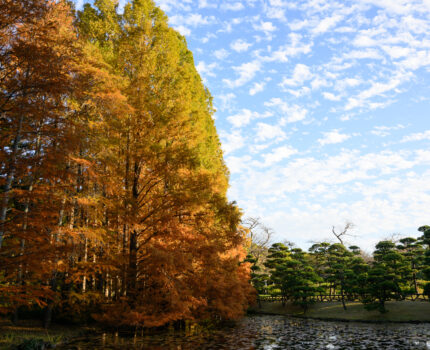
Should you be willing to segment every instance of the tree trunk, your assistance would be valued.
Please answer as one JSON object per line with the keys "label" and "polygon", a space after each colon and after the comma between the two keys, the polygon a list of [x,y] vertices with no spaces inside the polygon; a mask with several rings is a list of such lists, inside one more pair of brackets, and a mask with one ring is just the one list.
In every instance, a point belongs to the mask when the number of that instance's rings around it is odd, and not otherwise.
{"label": "tree trunk", "polygon": [[9,170],[6,177],[5,186],[3,192],[3,196],[1,205],[0,216],[0,249],[1,249],[4,237],[5,231],[5,225],[7,214],[10,192],[12,188],[12,184],[16,169],[16,162],[18,147],[18,145],[21,139],[21,134],[24,117],[21,116],[18,123],[18,127],[15,138],[13,143],[12,150],[10,158]]}
{"label": "tree trunk", "polygon": [[[84,239],[84,257],[83,259],[85,264],[86,266],[86,264],[88,260],[88,240],[86,236]],[[82,293],[84,293],[86,292],[87,282],[87,277],[85,273],[83,277],[82,288]],[[85,266],[84,269],[88,268]]]}
{"label": "tree trunk", "polygon": [[133,305],[137,295],[136,287],[137,285],[137,235],[135,230],[130,233],[129,252],[129,261],[127,281],[127,294],[132,305]]}
{"label": "tree trunk", "polygon": [[[45,329],[48,329],[50,327],[52,320],[52,313],[54,305],[54,301],[49,299],[48,304],[45,310],[44,321],[43,325]],[[51,288],[54,292],[56,290],[57,284],[57,279],[56,272],[54,272],[51,281]]]}
{"label": "tree trunk", "polygon": [[414,286],[415,294],[418,294],[418,285],[416,276],[415,267],[415,263],[412,264],[413,275],[412,273],[413,277],[413,282]]}
{"label": "tree trunk", "polygon": [[347,310],[346,304],[345,303],[345,299],[343,287],[341,285],[341,299],[344,311],[345,310]]}
{"label": "tree trunk", "polygon": [[[44,327],[46,330],[50,326],[52,319],[52,312],[54,305],[54,300],[48,300],[48,304],[45,309],[44,322]],[[62,200],[58,223],[59,228],[57,233],[55,236],[57,237],[51,237],[52,242],[50,243],[55,245],[59,239],[59,234],[61,233],[61,229],[63,221],[64,213],[64,209],[66,202],[66,197]],[[51,289],[55,294],[57,286],[57,276],[56,265],[52,272],[52,276],[50,284],[51,285]],[[56,258],[55,265],[57,264],[58,258]]]}

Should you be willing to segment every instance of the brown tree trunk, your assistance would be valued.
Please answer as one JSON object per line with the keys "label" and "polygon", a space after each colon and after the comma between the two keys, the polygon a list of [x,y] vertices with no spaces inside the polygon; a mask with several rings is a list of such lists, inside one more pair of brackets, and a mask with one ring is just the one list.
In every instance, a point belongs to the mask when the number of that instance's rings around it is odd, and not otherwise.
{"label": "brown tree trunk", "polygon": [[137,235],[135,230],[130,233],[129,246],[129,261],[127,281],[127,294],[132,306],[137,296],[136,286],[137,288]]}
{"label": "brown tree trunk", "polygon": [[1,249],[4,237],[5,231],[5,226],[6,220],[9,201],[10,192],[12,188],[12,183],[15,175],[16,167],[16,162],[18,147],[18,145],[21,139],[22,126],[24,118],[22,115],[19,120],[18,125],[17,131],[14,140],[11,152],[9,168],[6,178],[5,185],[3,191],[3,196],[1,204],[0,217],[0,249]]}

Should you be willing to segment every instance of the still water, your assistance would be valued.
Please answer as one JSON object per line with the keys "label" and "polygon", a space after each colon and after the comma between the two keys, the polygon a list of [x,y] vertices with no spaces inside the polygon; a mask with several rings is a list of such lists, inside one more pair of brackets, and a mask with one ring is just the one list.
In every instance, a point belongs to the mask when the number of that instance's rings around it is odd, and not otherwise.
{"label": "still water", "polygon": [[170,349],[174,350],[233,349],[243,350],[260,349],[268,350],[283,349],[396,349],[430,349],[430,324],[377,324],[330,322],[292,318],[281,316],[253,315],[243,319],[232,326],[210,331],[201,331],[191,330],[180,332],[168,332],[156,335],[128,337],[107,333],[95,335],[84,339],[79,339],[59,349],[74,349],[78,350],[99,349],[142,349],[153,350]]}

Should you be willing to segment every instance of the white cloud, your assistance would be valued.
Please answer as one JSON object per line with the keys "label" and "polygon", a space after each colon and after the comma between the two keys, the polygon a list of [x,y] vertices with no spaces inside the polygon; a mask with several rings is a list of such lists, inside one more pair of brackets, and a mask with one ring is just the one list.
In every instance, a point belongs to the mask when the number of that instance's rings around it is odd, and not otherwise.
{"label": "white cloud", "polygon": [[240,113],[227,117],[227,119],[233,126],[237,127],[241,127],[247,125],[248,125],[252,118],[253,114],[253,112],[247,109],[243,109]]}
{"label": "white cloud", "polygon": [[[274,167],[252,167],[252,171],[241,174],[233,184],[235,194],[241,193],[242,198],[239,203],[248,215],[257,214],[264,218],[265,223],[277,231],[276,240],[289,239],[305,247],[309,244],[309,240],[320,241],[330,236],[330,227],[349,219],[357,225],[355,233],[358,237],[354,243],[358,243],[362,248],[371,249],[376,242],[381,239],[381,230],[386,235],[399,231],[399,227],[408,228],[414,230],[425,222],[428,215],[427,209],[430,204],[430,170],[419,174],[413,171],[415,166],[430,165],[430,151],[420,150],[415,152],[399,151],[385,151],[377,153],[361,153],[355,150],[344,150],[340,153],[321,157],[310,156],[294,159]],[[401,231],[410,236],[410,231]],[[402,175],[406,171],[407,176]]]}
{"label": "white cloud", "polygon": [[279,125],[272,125],[265,123],[258,123],[256,129],[256,140],[259,141],[263,141],[268,140],[275,139],[278,141],[280,141],[286,138],[286,134],[285,133]]}
{"label": "white cloud", "polygon": [[394,1],[388,0],[362,0],[364,4],[365,3],[371,4],[375,6],[379,7],[385,10],[389,13],[397,14],[400,15],[404,15],[410,12],[415,4],[414,5],[411,1],[403,0],[398,0]]}
{"label": "white cloud", "polygon": [[337,131],[336,129],[328,132],[323,132],[323,138],[318,139],[319,144],[322,146],[329,144],[335,144],[342,143],[351,137],[350,135],[340,133],[338,129]]}
{"label": "white cloud", "polygon": [[223,48],[222,49],[216,50],[215,50],[213,54],[214,54],[214,55],[217,59],[222,60],[228,57],[229,56],[229,52]]}
{"label": "white cloud", "polygon": [[233,3],[224,3],[219,7],[224,10],[235,11],[239,11],[244,9],[244,5],[240,2],[235,2]]}
{"label": "white cloud", "polygon": [[192,13],[185,16],[181,15],[174,15],[169,17],[169,22],[172,26],[177,27],[175,26],[185,25],[193,27],[198,27],[212,24],[216,23],[216,20],[214,16],[203,16],[200,14],[196,13]]}
{"label": "white cloud", "polygon": [[359,79],[355,78],[346,78],[344,79],[340,79],[335,81],[335,90],[343,92],[344,90],[352,87],[356,87],[363,83],[364,82]]}
{"label": "white cloud", "polygon": [[252,159],[249,155],[239,157],[237,156],[227,156],[225,160],[227,165],[230,172],[230,173],[235,174],[240,173],[249,167],[250,164]]}
{"label": "white cloud", "polygon": [[217,63],[206,64],[204,61],[200,61],[197,65],[196,68],[198,72],[202,75],[210,76],[211,77],[215,77],[216,75],[214,72],[214,71],[217,67]]}
{"label": "white cloud", "polygon": [[405,59],[398,63],[401,68],[406,69],[416,70],[422,67],[429,66],[430,66],[430,51],[426,50],[419,50],[421,51],[417,51],[410,54]]}
{"label": "white cloud", "polygon": [[399,72],[392,77],[385,83],[380,82],[376,81],[371,82],[370,88],[361,92],[355,97],[350,97],[345,107],[345,110],[350,110],[354,108],[367,106],[371,108],[377,108],[386,106],[386,103],[390,103],[390,101],[383,102],[382,104],[376,103],[370,103],[366,101],[376,96],[382,96],[387,92],[391,91],[395,89],[403,83],[407,81],[412,77],[411,73]]}
{"label": "white cloud", "polygon": [[277,19],[282,21],[286,21],[286,17],[285,12],[286,12],[285,8],[284,8],[277,6],[269,6],[266,4],[264,4],[264,10],[267,17],[268,18],[273,19]]}
{"label": "white cloud", "polygon": [[297,64],[294,69],[293,74],[291,78],[284,78],[280,84],[280,86],[284,87],[287,86],[297,86],[302,84],[306,81],[312,79],[313,75],[310,71],[309,67],[303,64]]}
{"label": "white cloud", "polygon": [[313,80],[312,80],[311,84],[311,88],[314,90],[316,90],[322,87],[326,87],[332,85],[327,80],[318,76]]}
{"label": "white cloud", "polygon": [[268,22],[261,21],[257,24],[256,22],[253,26],[253,27],[255,30],[264,32],[267,35],[277,30],[277,27],[274,26],[273,23],[268,21]]}
{"label": "white cloud", "polygon": [[335,16],[325,18],[319,22],[317,26],[312,29],[311,32],[315,35],[320,35],[326,32],[334,27],[339,22],[343,19],[343,17],[339,15],[333,15]]}
{"label": "white cloud", "polygon": [[394,130],[404,129],[405,127],[404,125],[400,124],[399,124],[395,126],[375,126],[371,132],[373,135],[381,137],[386,137],[390,135],[391,135],[391,131]]}
{"label": "white cloud", "polygon": [[216,38],[216,35],[212,33],[207,33],[206,36],[201,39],[201,42],[204,44],[209,42],[211,40],[209,39]]}
{"label": "white cloud", "polygon": [[170,11],[173,9],[179,9],[185,11],[190,11],[191,9],[192,0],[185,0],[181,1],[173,0],[157,0],[157,5],[164,11]]}
{"label": "white cloud", "polygon": [[245,52],[253,45],[250,43],[241,39],[238,39],[230,44],[230,48],[239,53],[244,52]]}
{"label": "white cloud", "polygon": [[371,47],[378,46],[378,42],[371,37],[367,35],[363,34],[359,34],[354,40],[353,44],[358,47]]}
{"label": "white cloud", "polygon": [[260,113],[252,111],[248,109],[242,109],[240,112],[233,115],[227,117],[227,120],[235,127],[239,128],[245,126],[249,124],[251,120],[256,119],[267,118],[273,115],[270,112]]}
{"label": "white cloud", "polygon": [[293,155],[298,153],[298,151],[294,148],[290,146],[282,146],[277,148],[276,148],[271,152],[263,155],[264,162],[262,164],[258,163],[257,164],[264,167],[272,166],[272,165],[290,157]]}
{"label": "white cloud", "polygon": [[264,90],[266,83],[264,82],[259,83],[255,82],[253,86],[250,88],[249,93],[252,97],[253,96],[258,93],[264,91]]}
{"label": "white cloud", "polygon": [[[330,227],[349,219],[357,224],[358,243],[369,246],[381,236],[397,230],[407,233],[425,222],[430,204],[430,153],[426,148],[430,138],[430,131],[424,128],[428,102],[428,84],[430,72],[430,0],[366,0],[349,2],[318,0],[228,0],[222,1],[196,0],[157,0],[173,19],[175,28],[186,35],[200,73],[215,96],[214,102],[217,109],[217,125],[219,129],[226,161],[232,173],[229,199],[236,200],[248,215],[257,214],[278,232],[276,239],[291,239],[306,247],[306,241],[322,239],[330,234]],[[358,124],[364,139],[360,142],[354,133]],[[396,123],[408,119],[408,130]],[[265,111],[270,111],[273,115],[265,120]],[[379,110],[392,103],[391,109]],[[285,85],[278,87],[285,77]],[[297,148],[302,152],[291,154]]]}
{"label": "white cloud", "polygon": [[426,131],[419,133],[415,133],[408,135],[404,136],[401,141],[402,142],[420,141],[425,140],[430,140],[430,130],[426,130]]}
{"label": "white cloud", "polygon": [[245,63],[239,66],[233,67],[233,69],[239,77],[235,80],[223,79],[223,82],[230,88],[234,88],[239,87],[247,83],[254,78],[256,74],[260,71],[261,67],[261,63],[258,61],[253,61],[251,62]]}
{"label": "white cloud", "polygon": [[273,98],[269,101],[263,104],[268,107],[273,107],[277,109],[281,114],[282,118],[281,117],[281,122],[292,123],[304,120],[306,118],[308,111],[304,108],[296,104],[291,105],[279,98]]}
{"label": "white cloud", "polygon": [[174,15],[169,17],[169,24],[183,35],[188,37],[191,33],[190,26],[195,28],[208,25],[215,24],[216,20],[214,16],[207,16],[205,17],[200,14],[196,13],[193,13],[185,15]]}
{"label": "white cloud", "polygon": [[281,46],[276,50],[269,54],[269,56],[263,57],[264,60],[270,62],[287,62],[289,58],[295,57],[301,54],[305,54],[310,53],[313,45],[313,42],[307,43],[303,42],[303,37],[299,34],[295,33],[291,33],[289,36],[289,43],[285,45]]}
{"label": "white cloud", "polygon": [[222,111],[231,109],[233,105],[233,102],[236,97],[237,96],[233,93],[226,93],[228,94],[224,94],[218,95],[216,96],[216,100],[220,100],[220,105],[218,106]]}
{"label": "white cloud", "polygon": [[244,147],[245,145],[245,137],[241,134],[239,130],[235,129],[231,133],[227,133],[222,131],[220,132],[220,136],[222,143],[222,148],[225,156]]}
{"label": "white cloud", "polygon": [[411,52],[411,48],[399,46],[391,46],[385,45],[381,47],[391,58],[396,59],[404,57],[407,57]]}
{"label": "white cloud", "polygon": [[343,56],[344,59],[380,59],[380,60],[384,59],[382,55],[375,49],[368,49],[370,48],[363,50],[353,50],[346,53]]}
{"label": "white cloud", "polygon": [[191,34],[191,30],[183,25],[173,25],[174,29],[178,31],[178,32],[184,36],[189,36]]}
{"label": "white cloud", "polygon": [[339,101],[341,100],[341,96],[339,95],[334,95],[333,93],[327,92],[323,92],[323,97],[328,100],[333,101]]}
{"label": "white cloud", "polygon": [[198,5],[199,8],[217,8],[217,4],[214,2],[210,0],[199,0]]}

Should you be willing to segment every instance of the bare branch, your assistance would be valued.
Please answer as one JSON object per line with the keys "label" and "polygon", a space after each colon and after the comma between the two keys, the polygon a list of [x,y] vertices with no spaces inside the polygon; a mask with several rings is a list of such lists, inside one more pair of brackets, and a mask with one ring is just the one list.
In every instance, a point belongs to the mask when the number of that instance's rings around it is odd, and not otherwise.
{"label": "bare branch", "polygon": [[343,244],[344,246],[344,237],[347,236],[353,236],[347,232],[351,230],[356,226],[352,223],[353,222],[347,221],[342,231],[338,233],[336,232],[335,227],[336,226],[332,226],[332,232],[334,236],[338,239],[342,246]]}

